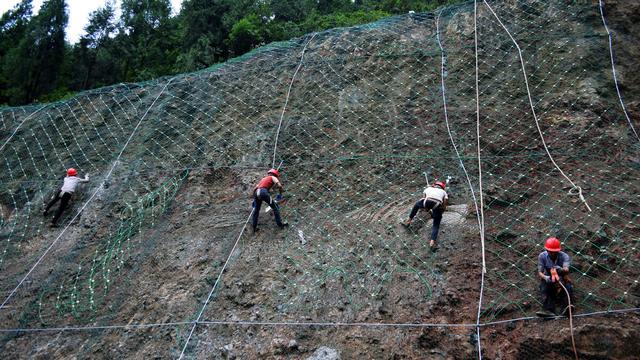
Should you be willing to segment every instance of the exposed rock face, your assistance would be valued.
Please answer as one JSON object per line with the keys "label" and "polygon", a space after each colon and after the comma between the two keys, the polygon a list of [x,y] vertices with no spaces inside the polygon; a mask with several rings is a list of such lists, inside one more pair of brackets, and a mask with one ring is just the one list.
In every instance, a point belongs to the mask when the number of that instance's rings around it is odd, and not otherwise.
{"label": "exposed rock face", "polygon": [[323,347],[325,346],[319,348],[314,352],[312,356],[308,357],[307,360],[339,360],[341,359],[338,351],[334,349],[327,347]]}
{"label": "exposed rock face", "polygon": [[[516,47],[484,3],[478,7],[478,54],[480,134],[477,138],[474,21],[472,2],[444,9],[434,14],[412,14],[361,27],[334,30],[267,47],[215,69],[144,84],[124,84],[83,94],[39,111],[31,107],[0,110],[2,149],[0,197],[0,302],[17,288],[0,312],[0,328],[69,328],[64,331],[0,333],[0,353],[9,358],[178,358],[184,347],[186,358],[363,359],[433,358],[466,359],[478,357],[478,343],[487,359],[542,358],[573,358],[568,320],[542,321],[530,318],[540,307],[535,261],[545,237],[555,234],[571,257],[577,314],[640,306],[637,258],[640,152],[613,87],[608,46],[598,7],[591,3],[555,1],[488,2],[517,41],[522,52],[538,122],[550,154],[569,178],[580,186],[591,213],[548,157],[532,114]],[[631,358],[638,353],[638,314],[574,317],[576,345],[581,358]],[[633,123],[638,126],[638,5],[609,1],[605,9],[614,37],[618,73]],[[437,252],[427,246],[431,220],[422,211],[408,230],[401,226],[425,185],[424,173],[431,179],[452,177]],[[253,187],[266,171],[279,163],[286,190],[280,207],[289,228],[279,230],[264,203],[255,235],[249,222]],[[72,165],[93,178],[79,189],[59,229],[49,229],[40,205],[60,186],[59,172]],[[484,212],[484,245],[480,240],[476,209]],[[444,116],[441,71],[445,81],[448,122]],[[482,166],[482,205],[478,157]]]}

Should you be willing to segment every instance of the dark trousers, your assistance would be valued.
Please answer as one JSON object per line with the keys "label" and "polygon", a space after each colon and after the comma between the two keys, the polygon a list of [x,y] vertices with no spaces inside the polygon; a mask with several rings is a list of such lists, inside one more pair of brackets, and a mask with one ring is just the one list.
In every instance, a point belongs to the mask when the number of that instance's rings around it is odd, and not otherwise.
{"label": "dark trousers", "polygon": [[59,219],[62,215],[64,211],[67,207],[72,196],[72,193],[66,193],[68,192],[63,193],[60,189],[50,201],[45,208],[45,212],[48,212],[53,205],[60,200],[60,204],[58,209],[52,220],[52,224],[56,224]]}
{"label": "dark trousers", "polygon": [[430,200],[420,199],[414,205],[410,213],[409,217],[412,221],[419,209],[427,209],[432,211],[433,224],[431,234],[431,240],[437,240],[440,224],[442,219],[443,211],[442,205],[435,201]]}
{"label": "dark trousers", "polygon": [[[568,306],[568,302],[567,297],[565,292],[559,284],[555,283],[548,283],[545,281],[540,281],[540,289],[543,299],[543,305],[544,309],[554,313],[556,313],[556,304],[560,305],[561,313]],[[561,280],[563,285],[567,288],[571,300],[573,305],[573,288],[571,283]]]}
{"label": "dark trousers", "polygon": [[253,209],[254,207],[253,213],[252,224],[254,231],[257,227],[259,214],[261,208],[262,202],[266,202],[271,208],[273,210],[276,224],[280,227],[284,227],[283,226],[280,215],[279,207],[275,201],[271,197],[268,190],[264,188],[259,188],[254,192]]}

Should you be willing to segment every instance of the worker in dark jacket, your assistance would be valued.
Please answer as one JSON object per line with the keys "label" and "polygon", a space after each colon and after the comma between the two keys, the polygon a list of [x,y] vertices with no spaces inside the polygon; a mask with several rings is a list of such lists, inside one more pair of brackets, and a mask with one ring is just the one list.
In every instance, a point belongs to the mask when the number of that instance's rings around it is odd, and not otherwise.
{"label": "worker in dark jacket", "polygon": [[568,276],[569,273],[570,259],[569,255],[561,251],[560,241],[554,237],[550,237],[545,242],[545,251],[541,252],[538,257],[538,275],[540,279],[540,289],[543,299],[543,303],[544,311],[538,312],[537,316],[549,317],[556,316],[556,304],[559,303],[562,315],[566,315],[568,310],[569,300],[566,293],[560,284],[564,285],[567,290],[570,299],[572,299],[573,288],[570,280]]}
{"label": "worker in dark jacket", "polygon": [[275,222],[281,229],[289,225],[282,222],[278,204],[270,195],[270,190],[274,187],[278,188],[280,195],[285,191],[279,179],[279,173],[277,169],[271,169],[264,178],[262,178],[253,190],[253,211],[252,226],[254,234],[257,230],[258,218],[262,202],[266,202],[274,212]]}
{"label": "worker in dark jacket", "polygon": [[45,207],[43,215],[47,216],[50,208],[60,200],[60,205],[53,218],[50,227],[57,227],[57,222],[67,207],[78,184],[89,181],[89,177],[87,173],[84,179],[77,177],[77,170],[73,168],[69,168],[67,171],[67,175],[64,179],[63,186],[49,202]]}

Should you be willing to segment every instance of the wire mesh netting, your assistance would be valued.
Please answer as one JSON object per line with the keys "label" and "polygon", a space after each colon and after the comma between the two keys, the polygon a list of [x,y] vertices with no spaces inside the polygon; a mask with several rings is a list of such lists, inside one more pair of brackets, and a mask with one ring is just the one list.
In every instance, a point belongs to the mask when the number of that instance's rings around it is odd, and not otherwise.
{"label": "wire mesh netting", "polygon": [[[528,321],[505,325],[499,321],[531,317],[542,305],[538,292],[537,259],[545,238],[556,235],[570,258],[576,314],[637,309],[640,297],[638,277],[640,143],[636,135],[637,121],[625,117],[612,76],[608,37],[597,4],[564,1],[478,3],[477,17],[471,2],[430,13],[401,16],[358,27],[332,30],[261,48],[245,56],[204,71],[138,84],[123,84],[80,94],[65,102],[0,110],[2,163],[0,247],[3,347],[9,352],[35,355],[49,344],[61,356],[77,353],[99,357],[159,354],[173,357],[244,356],[255,357],[312,354],[320,343],[349,357],[388,357],[401,344],[406,356],[476,357],[484,344],[487,355],[537,359],[550,351],[534,338],[525,338]],[[250,190],[269,167],[279,165],[287,192],[280,209],[290,228],[278,231],[269,213],[261,212],[258,233],[247,230],[251,208]],[[451,204],[444,217],[436,252],[429,248],[430,218],[421,213],[409,229],[400,226],[425,185],[425,178],[451,179],[447,186]],[[90,182],[80,186],[58,229],[49,229],[42,205],[57,192],[68,166],[90,175]],[[576,336],[591,339],[591,317],[581,317]],[[553,350],[558,357],[573,356],[565,335]],[[577,351],[601,357],[601,349],[585,340]],[[29,329],[60,331],[35,339]],[[476,125],[476,98],[479,106],[479,129]],[[106,350],[119,343],[119,354]],[[477,19],[477,64],[474,26]]]}

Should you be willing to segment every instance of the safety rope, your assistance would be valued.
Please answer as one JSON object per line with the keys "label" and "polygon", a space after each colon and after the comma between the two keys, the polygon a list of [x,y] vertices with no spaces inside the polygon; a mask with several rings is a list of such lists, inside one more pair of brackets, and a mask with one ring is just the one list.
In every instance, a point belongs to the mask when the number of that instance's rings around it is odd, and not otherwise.
{"label": "safety rope", "polygon": [[[474,0],[474,39],[475,71],[475,81],[476,103],[476,125],[477,147],[478,171],[480,206],[480,217],[481,221],[480,226],[481,243],[484,250],[485,239],[484,234],[484,204],[483,197],[482,174],[481,152],[480,141],[480,115],[479,92],[479,77],[478,54],[478,42],[477,19],[477,0]],[[484,285],[484,281],[486,270],[483,263],[483,270],[481,273],[481,280],[477,314],[476,322],[477,326],[476,330],[478,353],[478,358],[482,360],[481,336],[480,331],[480,322]]]}
{"label": "safety rope", "polygon": [[291,80],[287,93],[285,101],[280,118],[279,123],[276,134],[274,149],[273,155],[272,168],[275,168],[276,156],[279,135],[283,120],[284,116],[288,103],[293,84],[298,73],[301,67],[303,62],[304,54],[308,45],[315,37],[318,33],[313,33],[312,37],[306,42],[301,53],[300,60],[298,65]]}
{"label": "safety rope", "polygon": [[[249,326],[281,326],[285,327],[298,326],[321,327],[342,327],[387,328],[434,328],[438,327],[449,328],[474,328],[478,325],[474,323],[358,323],[332,322],[267,322],[245,321],[206,320],[197,322],[201,325]],[[75,326],[43,328],[0,328],[0,333],[15,333],[79,331],[110,330],[131,330],[151,328],[156,327],[179,326],[183,325],[194,324],[196,321],[185,321],[183,322],[153,323],[145,324],[104,325],[100,326]],[[610,310],[579,314],[573,315],[573,317],[588,317],[635,312],[640,312],[640,308],[628,308],[630,309]],[[536,316],[530,316],[484,323],[480,323],[480,327],[489,327],[497,325],[534,320],[541,320]],[[563,317],[557,316],[556,318],[560,319]]]}
{"label": "safety rope", "polygon": [[640,138],[633,125],[628,114],[623,100],[621,94],[619,87],[615,65],[613,50],[612,45],[612,35],[608,27],[604,14],[604,0],[599,0],[599,8],[603,24],[608,35],[609,48],[611,64],[613,77],[617,93],[622,109],[630,127],[638,141],[640,141]]}
{"label": "safety rope", "polygon": [[573,194],[573,190],[577,190],[580,199],[591,213],[592,210],[582,194],[582,188],[574,183],[564,172],[558,165],[553,158],[549,150],[543,135],[535,109],[533,102],[526,71],[521,49],[519,45],[507,28],[500,19],[486,0],[483,0],[484,3],[511,39],[517,49],[526,87],[529,102],[532,114],[534,118],[536,126],[545,150],[548,156],[553,164],[567,181],[572,185],[572,188],[568,194]]}
{"label": "safety rope", "polygon": [[[100,190],[102,186],[98,186],[91,196],[83,205],[74,216],[67,224],[62,231],[39,258],[26,274],[20,281],[17,286],[13,289],[0,306],[0,309],[4,308],[7,303],[13,295],[19,288],[49,252],[62,237],[73,222],[92,201]],[[109,171],[102,181],[103,183],[108,180],[115,168],[119,163],[120,158],[145,118],[151,109],[167,88],[169,85],[175,78],[174,76],[165,84],[161,91],[151,104],[144,114],[140,119],[120,151]]]}
{"label": "safety rope", "polygon": [[[441,52],[441,84],[445,122],[451,143],[457,155],[461,167],[465,175],[473,198],[480,234],[482,262],[482,267],[481,282],[477,316],[476,321],[476,328],[478,340],[478,353],[481,354],[480,335],[479,328],[482,299],[484,276],[486,272],[485,252],[484,233],[483,223],[481,219],[482,207],[478,208],[478,202],[469,175],[463,162],[456,144],[452,135],[448,118],[448,114],[446,96],[446,90],[444,78],[445,76],[445,53],[441,42],[439,28],[439,21],[442,11],[440,11],[436,19],[436,32],[438,44]],[[476,71],[477,69],[477,50],[476,52]],[[480,153],[478,148],[478,157],[480,160]],[[477,114],[479,114],[479,104],[477,110]],[[478,82],[476,80],[476,91],[477,89]]]}
{"label": "safety rope", "polygon": [[234,245],[229,254],[214,284],[210,291],[206,300],[193,324],[192,328],[179,356],[179,360],[183,358],[186,349],[195,329],[199,322],[203,314],[205,309],[209,302],[217,286],[220,281],[225,270],[245,230],[247,225],[253,214],[256,208],[253,208],[241,230]]}
{"label": "safety rope", "polygon": [[[478,201],[470,178],[452,134],[448,117],[448,113],[446,95],[446,90],[444,78],[445,76],[445,53],[441,42],[439,28],[439,21],[442,11],[441,9],[436,19],[436,31],[437,39],[441,52],[441,84],[443,104],[443,108],[446,127],[448,132],[449,138],[454,149],[460,164],[460,166],[464,173],[471,193],[476,211],[478,225],[480,230],[482,230],[480,215],[480,210],[478,206]],[[482,271],[486,273],[485,251],[484,236],[480,233],[481,240],[482,262]],[[426,183],[429,183],[428,178]]]}
{"label": "safety rope", "polygon": [[570,295],[567,289],[561,281],[557,281],[565,292],[567,299],[568,305],[566,311],[568,308],[569,314],[570,330],[571,336],[572,346],[576,360],[579,360],[578,355],[576,348],[574,334],[573,320],[572,311],[572,307]]}

